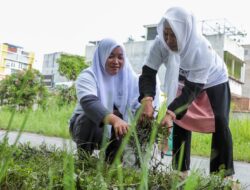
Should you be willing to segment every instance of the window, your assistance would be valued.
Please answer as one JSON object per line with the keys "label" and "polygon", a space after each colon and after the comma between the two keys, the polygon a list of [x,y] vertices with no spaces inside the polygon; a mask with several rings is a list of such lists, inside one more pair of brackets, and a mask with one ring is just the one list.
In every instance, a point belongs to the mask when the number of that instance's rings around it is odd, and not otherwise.
{"label": "window", "polygon": [[245,56],[248,55],[248,49],[246,49],[245,48],[244,53]]}
{"label": "window", "polygon": [[11,62],[11,67],[14,68],[15,68],[15,62]]}
{"label": "window", "polygon": [[22,64],[22,68],[25,69],[27,69],[27,64]]}
{"label": "window", "polygon": [[11,74],[16,73],[19,71],[15,69],[11,69]]}
{"label": "window", "polygon": [[9,68],[11,64],[12,63],[8,60],[6,60],[6,68]]}
{"label": "window", "polygon": [[17,54],[8,52],[7,55],[7,59],[13,60],[17,60],[18,56]]}
{"label": "window", "polygon": [[227,66],[228,72],[230,76],[236,79],[240,80],[241,78],[241,70],[243,66],[243,64],[244,62],[227,51],[225,51],[224,54],[224,60]]}

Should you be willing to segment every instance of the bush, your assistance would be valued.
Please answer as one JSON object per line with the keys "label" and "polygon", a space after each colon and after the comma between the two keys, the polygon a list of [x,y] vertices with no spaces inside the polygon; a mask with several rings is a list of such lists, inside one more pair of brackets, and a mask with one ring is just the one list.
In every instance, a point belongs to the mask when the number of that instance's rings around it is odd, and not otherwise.
{"label": "bush", "polygon": [[61,107],[65,105],[68,105],[73,103],[76,102],[77,99],[76,94],[75,86],[73,85],[70,87],[69,87],[65,85],[59,85],[61,86],[57,86],[55,90],[56,101],[58,106]]}
{"label": "bush", "polygon": [[0,101],[1,105],[7,105],[9,108],[14,109],[21,111],[31,108],[32,106],[36,104],[43,107],[45,106],[48,93],[46,88],[43,84],[43,77],[38,70],[30,69],[25,71],[20,71],[16,73],[10,75],[5,78],[4,80],[0,81]]}

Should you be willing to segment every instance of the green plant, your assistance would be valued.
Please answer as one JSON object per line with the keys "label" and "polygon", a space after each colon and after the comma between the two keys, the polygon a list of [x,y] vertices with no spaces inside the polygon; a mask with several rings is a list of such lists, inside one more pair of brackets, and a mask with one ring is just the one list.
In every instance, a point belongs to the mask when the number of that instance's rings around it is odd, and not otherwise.
{"label": "green plant", "polygon": [[[96,164],[100,163],[100,159],[96,157],[90,156],[83,160],[79,160],[77,156],[71,151],[64,150],[53,147],[49,147],[44,144],[38,147],[33,147],[29,144],[21,144],[17,146],[11,146],[5,143],[0,143],[0,161],[3,162],[4,155],[8,154],[12,156],[8,158],[9,160],[6,172],[0,171],[3,175],[0,181],[0,189],[24,190],[29,189],[54,189],[58,190],[63,189],[75,189],[98,190],[123,189],[151,189],[149,190],[158,189],[164,190],[173,189],[181,189],[190,190],[195,189],[199,190],[220,189],[231,189],[232,181],[223,179],[220,174],[207,176],[207,175],[198,170],[194,171],[185,179],[181,178],[178,172],[172,170],[166,166],[162,165],[158,170],[153,170],[149,167],[147,172],[143,170],[125,167],[121,165],[114,167],[104,163],[102,172],[96,169]],[[121,182],[117,173],[119,169],[124,179]],[[145,181],[145,177],[147,182],[146,186],[141,186]],[[148,162],[144,164],[148,166]]]}
{"label": "green plant", "polygon": [[[104,153],[107,146],[107,139],[103,138],[102,146],[98,157],[86,155],[84,159],[79,159],[78,155],[75,155],[72,149],[57,149],[54,147],[47,147],[46,143],[38,147],[31,147],[31,144],[17,145],[18,139],[25,126],[27,125],[28,111],[25,116],[18,136],[13,146],[9,146],[6,139],[0,145],[0,189],[26,190],[27,189],[80,189],[99,190],[122,189],[137,189],[141,190],[148,189],[159,189],[163,190],[172,189],[182,189],[186,190],[195,189],[199,190],[208,189],[230,189],[232,185],[232,181],[223,179],[222,174],[211,175],[207,176],[197,171],[192,171],[190,176],[183,180],[178,171],[173,171],[170,167],[160,163],[158,168],[151,167],[150,162],[150,156],[153,144],[157,138],[156,134],[158,130],[159,123],[165,112],[160,109],[159,115],[150,132],[147,141],[146,149],[142,151],[141,143],[136,128],[139,112],[135,118],[130,117],[132,121],[130,130],[124,138],[121,146],[112,165],[107,164],[104,160]],[[123,151],[131,138],[135,138],[135,145],[138,149],[140,165],[140,168],[130,168],[125,166],[120,162]],[[9,120],[8,128],[9,130],[16,116],[14,111]]]}
{"label": "green plant", "polygon": [[83,69],[88,67],[88,66],[85,62],[85,58],[82,56],[66,54],[62,53],[64,54],[61,54],[60,58],[57,59],[57,63],[59,64],[59,68],[58,69],[59,73],[67,78],[67,79],[75,81],[77,77]]}
{"label": "green plant", "polygon": [[[69,120],[71,116],[75,106],[75,104],[65,105],[59,108],[54,97],[50,97],[48,100],[48,104],[45,110],[41,108],[39,108],[29,113],[29,117],[27,120],[26,125],[24,131],[29,132],[50,136],[55,136],[65,138],[69,138],[68,124],[68,120]],[[0,128],[3,129],[8,129],[8,124],[10,117],[11,119],[12,111],[7,108],[3,107],[2,107],[0,111]],[[27,111],[23,111],[25,112],[17,112],[15,113],[15,117],[13,118],[12,123],[10,130],[14,131],[18,131],[20,126],[20,124],[23,120]]]}
{"label": "green plant", "polygon": [[47,95],[48,95],[46,87],[43,84],[43,78],[39,71],[33,69],[29,69],[25,71],[20,71],[16,73],[14,73],[8,76],[4,79],[0,81],[0,93],[1,105],[7,105],[9,108],[18,110],[23,111],[30,108],[35,104],[39,106],[44,107],[46,104]]}
{"label": "green plant", "polygon": [[[8,131],[6,132],[4,137],[3,140],[3,144],[1,144],[0,149],[0,155],[1,160],[0,165],[0,181],[1,183],[6,175],[7,170],[8,171],[9,166],[13,163],[13,159],[12,155],[16,152],[16,146],[23,130],[27,121],[28,116],[29,112],[28,111],[24,118],[23,122],[22,122],[20,127],[19,130],[18,134],[13,144],[12,148],[9,149],[7,146],[8,138]],[[7,129],[10,129],[12,124],[13,119],[15,114],[15,111],[13,111],[10,119],[8,125]]]}
{"label": "green plant", "polygon": [[76,103],[76,99],[77,100],[75,87],[73,84],[71,87],[63,86],[58,86],[55,90],[56,101],[58,106],[61,107],[65,105],[69,105],[73,103]]}

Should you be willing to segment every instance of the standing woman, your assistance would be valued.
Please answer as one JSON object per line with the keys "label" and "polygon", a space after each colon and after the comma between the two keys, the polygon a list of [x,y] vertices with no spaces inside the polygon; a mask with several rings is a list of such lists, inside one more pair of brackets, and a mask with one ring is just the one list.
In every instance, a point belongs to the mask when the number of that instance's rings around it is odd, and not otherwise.
{"label": "standing woman", "polygon": [[128,111],[135,111],[140,105],[137,100],[139,94],[138,87],[138,78],[132,69],[126,57],[124,49],[122,45],[111,39],[103,39],[99,44],[94,54],[93,62],[91,66],[81,72],[76,81],[76,87],[78,103],[73,114],[70,124],[70,132],[77,145],[78,150],[83,150],[91,155],[94,149],[99,149],[104,135],[104,127],[108,127],[108,137],[110,141],[109,145],[106,150],[106,159],[108,162],[112,162],[121,143],[122,137],[129,131],[128,116]]}
{"label": "standing woman", "polygon": [[[177,94],[176,98],[168,105],[168,109],[165,116],[162,121],[161,125],[170,127],[174,121],[173,134],[173,165],[174,169],[179,169],[186,174],[190,167],[191,131],[207,133],[212,131],[212,138],[210,164],[210,173],[224,171],[224,176],[232,176],[234,173],[232,136],[229,127],[229,121],[230,101],[231,97],[229,85],[227,68],[223,61],[212,48],[210,44],[202,35],[198,33],[194,16],[189,12],[179,7],[171,7],[164,15],[157,27],[158,36],[157,36],[149,54],[141,76],[140,75],[139,84],[140,93],[139,100],[149,99],[155,96],[155,74],[164,60],[169,60],[168,67],[174,71],[169,73],[171,80],[165,80],[166,86],[172,85],[172,93]],[[143,111],[142,117],[151,117],[152,113],[152,106],[149,101],[144,101],[146,104]],[[169,59],[173,56],[178,57],[179,64]],[[184,147],[184,153],[183,158],[180,158],[180,151],[182,146]],[[179,85],[179,91],[175,90],[178,82],[178,77],[181,82]],[[182,165],[178,166],[179,158]],[[179,69],[179,74],[173,74]]]}

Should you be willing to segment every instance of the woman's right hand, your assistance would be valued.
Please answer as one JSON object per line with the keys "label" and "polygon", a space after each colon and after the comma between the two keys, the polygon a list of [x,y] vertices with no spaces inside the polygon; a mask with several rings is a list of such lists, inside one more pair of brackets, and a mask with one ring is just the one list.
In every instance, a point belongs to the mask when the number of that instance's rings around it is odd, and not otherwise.
{"label": "woman's right hand", "polygon": [[141,102],[142,108],[141,112],[140,121],[142,121],[150,119],[150,120],[153,119],[154,109],[152,104],[153,100],[153,98],[151,97],[146,97],[142,99]]}
{"label": "woman's right hand", "polygon": [[117,116],[113,114],[109,114],[108,116],[107,114],[105,121],[113,127],[115,132],[116,138],[118,138],[125,135],[126,134],[127,134],[129,127],[128,123],[123,120]]}

